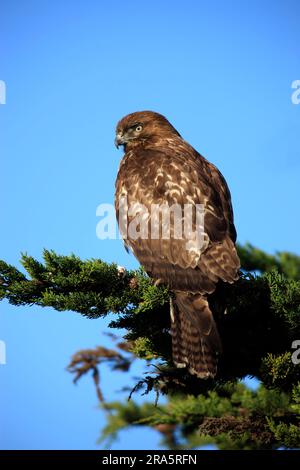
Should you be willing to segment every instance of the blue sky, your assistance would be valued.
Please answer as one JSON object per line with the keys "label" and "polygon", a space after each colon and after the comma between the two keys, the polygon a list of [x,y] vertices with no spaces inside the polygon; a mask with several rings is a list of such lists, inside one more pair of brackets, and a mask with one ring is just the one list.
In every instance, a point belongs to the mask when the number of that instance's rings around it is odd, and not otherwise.
{"label": "blue sky", "polygon": [[[97,257],[132,268],[138,266],[134,258],[126,253],[120,240],[100,240],[96,238],[96,206],[113,201],[114,183],[121,154],[113,145],[115,123],[124,115],[137,110],[150,109],[165,114],[182,135],[204,155],[221,169],[231,188],[239,242],[249,241],[267,251],[287,250],[299,253],[299,202],[300,106],[292,103],[292,82],[300,78],[300,5],[299,1],[167,1],[163,2],[113,1],[22,1],[10,0],[1,4],[0,59],[0,79],[5,81],[7,89],[6,104],[0,106],[1,209],[0,258],[17,265],[20,252],[27,252],[39,258],[44,247],[66,254],[73,252],[84,258]],[[102,320],[87,320],[72,312],[56,312],[50,309],[14,308],[3,302],[0,306],[0,340],[4,340],[7,348],[7,364],[0,367],[0,448],[77,448],[94,449],[104,418],[98,408],[92,382],[86,378],[75,388],[65,368],[72,353],[79,349],[109,342],[101,334],[106,325]],[[133,430],[122,434],[112,448],[155,448],[160,436],[154,431]],[[126,379],[120,374],[109,374],[107,370],[104,374],[104,390],[110,399],[122,396],[115,392]]]}

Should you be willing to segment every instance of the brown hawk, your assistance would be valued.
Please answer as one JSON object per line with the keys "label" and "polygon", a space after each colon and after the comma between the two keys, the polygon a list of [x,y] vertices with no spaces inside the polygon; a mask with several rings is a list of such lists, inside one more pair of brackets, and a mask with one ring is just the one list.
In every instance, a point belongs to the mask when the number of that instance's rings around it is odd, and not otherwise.
{"label": "brown hawk", "polygon": [[[130,114],[121,119],[117,125],[115,144],[124,146],[125,154],[120,164],[116,184],[116,192],[115,205],[120,229],[126,246],[131,248],[134,254],[149,275],[157,281],[168,285],[174,294],[171,299],[171,325],[173,360],[177,367],[186,367],[190,372],[201,378],[215,377],[217,369],[217,357],[221,350],[221,343],[213,315],[206,298],[215,291],[218,282],[232,283],[237,280],[240,263],[235,247],[236,231],[234,226],[230,192],[224,178],[217,168],[203,157],[190,145],[181,136],[165,117],[155,112],[144,111]],[[187,206],[202,208],[203,218],[201,243],[196,243],[195,237],[190,237],[190,232],[195,234],[198,229],[195,210],[190,217],[193,231],[184,231],[177,235],[175,224],[184,224],[188,218],[183,209]],[[155,237],[152,232],[154,215],[151,209],[163,206],[172,208],[174,204],[182,209],[179,214],[170,210],[168,236],[163,235],[165,220],[160,213],[156,216]],[[131,223],[135,224],[132,230],[128,230]],[[135,220],[139,215],[139,225]],[[121,201],[127,201],[125,207]]]}

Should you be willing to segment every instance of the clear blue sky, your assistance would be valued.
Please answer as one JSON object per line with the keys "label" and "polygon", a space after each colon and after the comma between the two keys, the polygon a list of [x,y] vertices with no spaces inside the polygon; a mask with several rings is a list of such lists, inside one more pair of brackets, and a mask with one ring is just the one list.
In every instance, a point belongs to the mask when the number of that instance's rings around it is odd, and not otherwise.
{"label": "clear blue sky", "polygon": [[[40,258],[43,247],[65,254],[73,252],[84,258],[97,257],[132,268],[137,265],[133,257],[126,254],[120,241],[101,241],[96,238],[96,208],[101,202],[113,202],[114,182],[121,154],[113,145],[115,123],[124,115],[137,110],[150,109],[165,114],[185,138],[221,169],[231,187],[239,242],[249,241],[267,251],[288,250],[299,253],[299,217],[300,105],[291,104],[291,83],[300,77],[300,4],[298,0],[214,1],[65,1],[6,1],[1,3],[0,60],[0,79],[5,81],[7,89],[6,105],[0,105],[1,199],[0,258],[17,265],[21,250]],[[106,325],[100,320],[88,320],[75,313],[25,307],[16,309],[3,302],[0,306],[0,337],[7,345],[7,365],[0,367],[0,448],[77,448],[94,449],[104,419],[99,409],[91,380],[85,379],[75,388],[65,368],[71,354],[81,348],[95,346],[108,340],[100,336]],[[156,432],[134,430],[123,433],[113,448],[152,448],[158,445],[159,437]],[[116,398],[125,377],[105,372],[104,377],[106,397]]]}

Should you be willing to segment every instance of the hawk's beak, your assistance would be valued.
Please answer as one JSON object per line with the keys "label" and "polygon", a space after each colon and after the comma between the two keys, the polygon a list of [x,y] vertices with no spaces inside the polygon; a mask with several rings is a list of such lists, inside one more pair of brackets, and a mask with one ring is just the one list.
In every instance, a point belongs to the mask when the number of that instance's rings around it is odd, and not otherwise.
{"label": "hawk's beak", "polygon": [[117,134],[115,138],[115,141],[114,142],[116,147],[119,148],[120,145],[124,145],[126,142],[126,140],[122,134]]}

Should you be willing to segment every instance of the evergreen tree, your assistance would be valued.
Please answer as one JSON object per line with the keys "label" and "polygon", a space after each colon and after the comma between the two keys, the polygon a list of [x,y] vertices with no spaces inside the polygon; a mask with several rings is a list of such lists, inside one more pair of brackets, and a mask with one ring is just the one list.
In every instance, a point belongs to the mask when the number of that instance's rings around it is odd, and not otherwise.
{"label": "evergreen tree", "polygon": [[[163,435],[163,447],[173,449],[194,448],[211,442],[221,449],[242,449],[295,448],[300,447],[300,265],[300,257],[284,251],[272,256],[248,244],[238,247],[243,269],[239,281],[232,285],[222,285],[210,299],[212,306],[222,297],[226,303],[226,313],[216,319],[223,344],[223,353],[220,359],[218,374],[215,380],[201,380],[182,369],[177,369],[172,365],[169,310],[169,290],[165,287],[156,285],[141,269],[128,271],[113,264],[108,264],[98,259],[83,261],[74,255],[62,256],[45,249],[42,263],[28,255],[22,255],[21,262],[28,275],[0,260],[0,299],[7,299],[13,306],[28,305],[50,306],[59,311],[71,310],[90,318],[104,317],[112,311],[115,317],[108,326],[113,329],[126,328],[127,334],[113,349],[101,347],[79,351],[72,358],[69,368],[76,382],[86,373],[91,372],[101,406],[107,411],[107,426],[103,429],[101,440],[108,441],[116,436],[119,430],[133,425],[153,427]],[[112,370],[120,370],[129,373],[132,362],[138,358],[153,364],[152,372],[142,377],[131,392],[129,402],[105,402],[101,391],[99,369],[104,362],[110,364]],[[132,393],[143,389],[145,394],[152,390],[167,397],[167,404],[146,403],[139,405],[133,401]],[[246,376],[256,377],[260,382],[259,388],[253,392],[240,382]]]}

